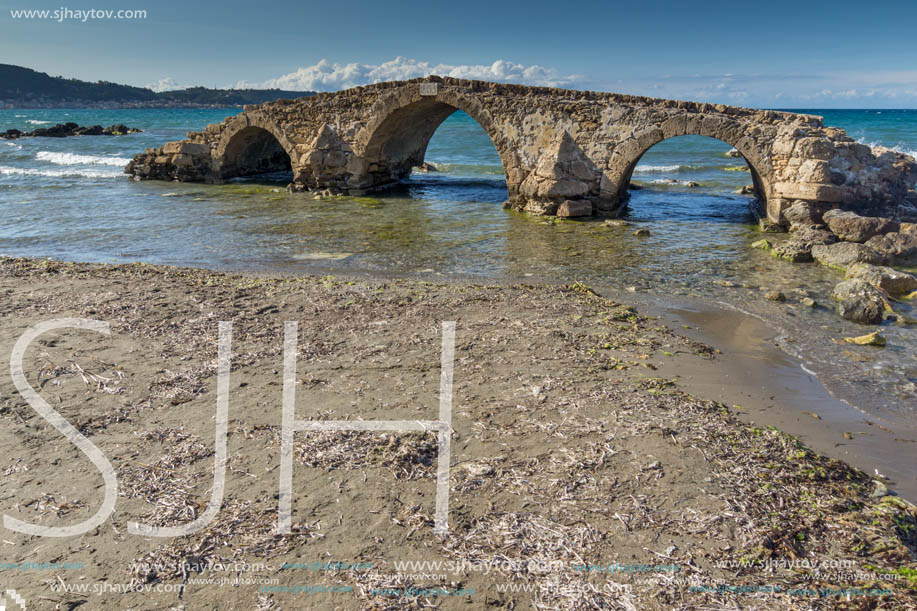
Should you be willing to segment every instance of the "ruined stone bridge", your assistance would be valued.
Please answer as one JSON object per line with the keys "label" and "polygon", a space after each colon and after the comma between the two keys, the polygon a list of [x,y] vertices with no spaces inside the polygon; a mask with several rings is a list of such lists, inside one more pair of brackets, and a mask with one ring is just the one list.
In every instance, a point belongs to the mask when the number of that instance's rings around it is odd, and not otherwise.
{"label": "ruined stone bridge", "polygon": [[555,214],[562,205],[564,213],[615,215],[626,200],[629,182],[637,162],[650,147],[666,139],[691,134],[716,138],[734,147],[748,163],[755,188],[771,222],[780,222],[782,210],[793,200],[805,200],[837,207],[862,208],[901,201],[917,181],[915,159],[886,149],[875,149],[852,140],[843,130],[824,126],[819,116],[604,93],[501,84],[431,76],[424,79],[382,83],[304,98],[247,106],[241,113],[177,141],[135,156],[125,170],[135,178],[219,183],[231,178],[292,169],[291,190],[330,190],[336,193],[360,194],[406,178],[423,161],[427,146],[438,125],[460,108],[478,122],[492,139],[505,170],[509,206],[539,214]]}

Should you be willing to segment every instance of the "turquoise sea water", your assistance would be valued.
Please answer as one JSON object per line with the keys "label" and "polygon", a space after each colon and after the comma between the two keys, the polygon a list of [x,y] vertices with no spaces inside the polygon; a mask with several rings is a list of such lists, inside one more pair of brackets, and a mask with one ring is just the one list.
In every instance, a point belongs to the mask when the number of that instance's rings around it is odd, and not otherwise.
{"label": "turquoise sea water", "polygon": [[[663,296],[686,296],[737,308],[768,320],[782,345],[802,358],[836,395],[889,422],[912,422],[917,401],[917,329],[899,324],[886,324],[887,349],[867,353],[865,361],[851,359],[832,339],[865,331],[840,319],[827,306],[811,310],[794,304],[797,289],[803,288],[822,304],[842,274],[813,265],[791,265],[748,246],[759,237],[749,210],[750,198],[732,192],[751,182],[742,160],[726,156],[729,146],[716,140],[687,136],[660,143],[643,157],[633,177],[646,188],[633,192],[629,207],[630,219],[651,229],[650,238],[637,238],[628,229],[607,229],[594,220],[555,223],[502,209],[506,193],[500,161],[489,138],[472,119],[460,111],[445,121],[431,141],[426,158],[441,171],[414,175],[405,184],[368,197],[313,200],[306,195],[285,193],[284,178],[208,185],[129,181],[121,170],[134,153],[175,139],[239,111],[233,110],[0,110],[0,129],[26,129],[72,120],[82,125],[123,123],[145,132],[121,137],[35,138],[0,142],[0,254],[115,263],[133,261],[250,271],[390,274],[428,278],[469,277],[559,282],[578,281]],[[807,110],[865,143],[887,145],[912,154],[917,153],[917,111]],[[782,289],[790,298],[788,305],[763,300],[762,289]],[[916,316],[905,303],[898,306],[901,313]],[[688,189],[686,181],[701,183]]]}

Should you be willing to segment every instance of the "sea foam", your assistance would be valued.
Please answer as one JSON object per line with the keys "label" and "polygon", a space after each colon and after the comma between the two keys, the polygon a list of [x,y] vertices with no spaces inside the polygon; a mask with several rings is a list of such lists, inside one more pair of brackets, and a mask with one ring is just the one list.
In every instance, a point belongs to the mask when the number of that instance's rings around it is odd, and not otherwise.
{"label": "sea foam", "polygon": [[671,172],[680,170],[684,166],[678,165],[638,165],[633,172],[638,173],[648,173]]}
{"label": "sea foam", "polygon": [[22,168],[0,165],[0,175],[38,176],[47,177],[75,177],[98,178],[116,178],[122,176],[122,172],[115,170],[101,170],[75,169],[42,170],[26,168]]}
{"label": "sea foam", "polygon": [[917,150],[904,148],[901,144],[894,146],[888,146],[875,141],[871,142],[866,142],[864,137],[857,139],[857,143],[866,145],[872,148],[879,147],[884,147],[899,153],[905,154],[917,158]]}
{"label": "sea foam", "polygon": [[44,151],[40,151],[36,153],[36,159],[58,165],[97,165],[114,166],[123,167],[132,160],[128,158],[111,157]]}

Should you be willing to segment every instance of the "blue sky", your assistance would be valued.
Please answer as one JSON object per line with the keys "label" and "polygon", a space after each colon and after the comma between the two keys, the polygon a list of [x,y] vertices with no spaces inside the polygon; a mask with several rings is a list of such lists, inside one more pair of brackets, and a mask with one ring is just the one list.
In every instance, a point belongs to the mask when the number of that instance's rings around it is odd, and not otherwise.
{"label": "blue sky", "polygon": [[[496,0],[381,2],[377,0],[244,2],[235,0],[212,3],[166,0],[85,0],[62,0],[56,5],[33,0],[0,0],[0,62],[27,66],[54,75],[165,88],[180,86],[276,86],[289,89],[332,90],[369,82],[419,76],[430,73],[776,108],[917,108],[917,2],[782,2],[606,2],[585,0],[508,2]],[[13,19],[11,10],[146,9],[146,19]]]}

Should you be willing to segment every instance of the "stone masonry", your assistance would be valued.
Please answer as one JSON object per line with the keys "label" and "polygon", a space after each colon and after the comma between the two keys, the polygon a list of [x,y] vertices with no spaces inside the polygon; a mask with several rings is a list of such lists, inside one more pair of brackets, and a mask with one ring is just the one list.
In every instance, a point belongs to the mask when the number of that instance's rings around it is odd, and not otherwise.
{"label": "stone masonry", "polygon": [[178,141],[136,155],[125,171],[137,180],[154,179],[212,183],[270,171],[293,170],[292,191],[329,189],[336,193],[360,194],[403,179],[423,161],[428,142],[439,125],[458,108],[466,112],[490,135],[503,163],[510,207],[539,214],[555,214],[559,207],[613,216],[621,209],[634,168],[647,149],[670,137],[692,134],[717,138],[734,147],[748,163],[756,192],[772,222],[783,223],[782,212],[795,199],[830,207],[864,210],[905,200],[917,181],[917,164],[913,158],[888,149],[874,148],[853,141],[842,129],[826,127],[818,116],[614,94],[501,84],[431,76],[424,79],[382,83],[290,101],[285,100],[245,107],[243,112]]}

